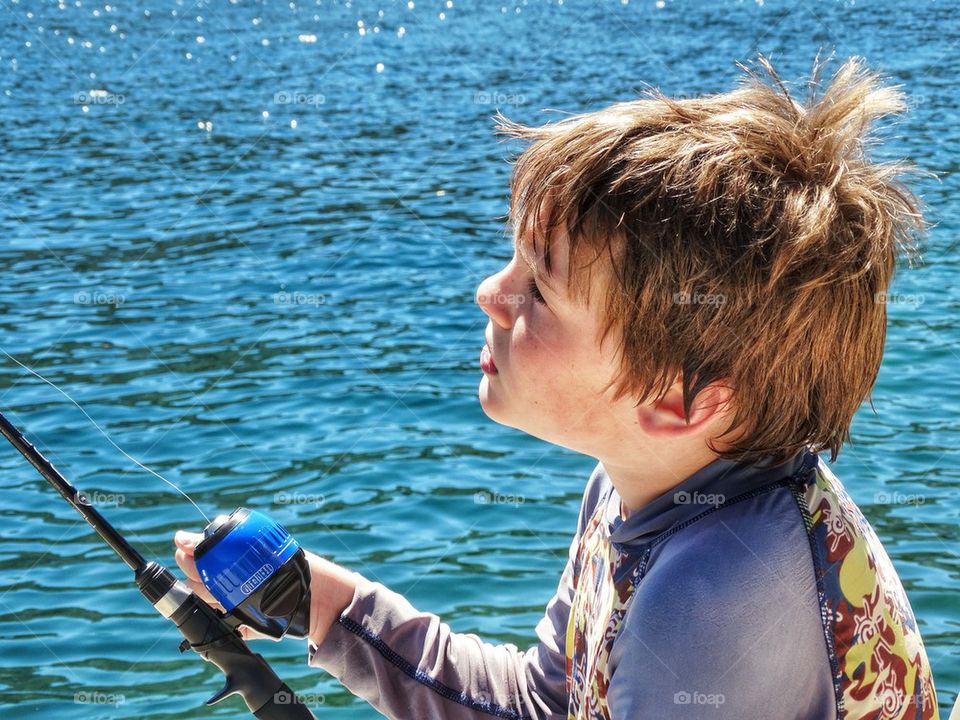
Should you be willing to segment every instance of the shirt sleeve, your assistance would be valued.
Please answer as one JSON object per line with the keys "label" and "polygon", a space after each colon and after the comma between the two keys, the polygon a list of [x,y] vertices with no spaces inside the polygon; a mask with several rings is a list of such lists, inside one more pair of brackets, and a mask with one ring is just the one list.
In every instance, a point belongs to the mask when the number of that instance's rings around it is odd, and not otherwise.
{"label": "shirt sleeve", "polygon": [[584,522],[596,500],[596,470],[584,494],[578,529],[569,550],[567,562],[556,590],[535,630],[539,643],[522,652],[514,644],[489,645],[474,634],[455,633],[435,615],[415,609],[404,597],[379,583],[359,577],[355,596],[319,646],[308,644],[308,664],[326,670],[352,692],[388,717],[439,720],[471,720],[494,717],[516,720],[556,720],[567,717],[565,637],[573,592],[573,564]]}

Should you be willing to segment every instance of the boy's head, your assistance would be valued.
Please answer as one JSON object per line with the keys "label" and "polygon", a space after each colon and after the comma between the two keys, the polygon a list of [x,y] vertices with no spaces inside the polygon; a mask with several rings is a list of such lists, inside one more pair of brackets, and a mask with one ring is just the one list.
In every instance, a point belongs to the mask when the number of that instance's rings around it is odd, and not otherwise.
{"label": "boy's head", "polygon": [[492,418],[547,440],[597,457],[654,447],[677,451],[699,442],[721,457],[750,462],[772,457],[782,461],[806,446],[830,450],[833,461],[847,437],[854,413],[869,393],[881,364],[886,328],[885,298],[900,250],[913,251],[913,233],[924,229],[919,200],[898,180],[906,164],[872,162],[865,153],[871,121],[904,110],[903,96],[853,58],[844,64],[819,94],[821,64],[816,62],[806,103],[795,100],[764,57],[759,57],[766,76],[749,69],[737,90],[693,99],[670,99],[655,89],[645,98],[538,127],[521,126],[499,116],[499,131],[531,143],[515,162],[510,213],[516,253],[508,265],[481,284],[476,298],[491,319],[485,334],[497,371],[488,368],[480,387],[481,405]]}

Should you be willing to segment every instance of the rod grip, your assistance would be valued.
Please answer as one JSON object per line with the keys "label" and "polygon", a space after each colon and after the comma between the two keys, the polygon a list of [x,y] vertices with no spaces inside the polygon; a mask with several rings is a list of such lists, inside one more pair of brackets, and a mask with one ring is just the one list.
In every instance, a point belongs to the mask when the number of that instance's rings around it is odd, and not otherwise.
{"label": "rod grip", "polygon": [[276,674],[261,655],[250,650],[239,634],[227,625],[221,614],[208,605],[194,593],[190,593],[170,617],[193,650],[220,669],[225,676],[225,685],[206,704],[213,704],[233,694],[240,694],[252,714],[263,720],[314,720],[314,715]]}
{"label": "rod grip", "polygon": [[254,716],[260,720],[308,720],[315,717],[300,701],[296,694],[283,682],[280,689],[274,694],[269,702],[258,710],[254,712]]}

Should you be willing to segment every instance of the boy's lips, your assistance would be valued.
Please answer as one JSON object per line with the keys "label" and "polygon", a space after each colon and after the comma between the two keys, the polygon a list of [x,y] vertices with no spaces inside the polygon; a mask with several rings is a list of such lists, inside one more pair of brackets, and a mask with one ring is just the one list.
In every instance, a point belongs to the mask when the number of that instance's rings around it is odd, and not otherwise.
{"label": "boy's lips", "polygon": [[485,344],[482,349],[480,355],[480,366],[482,371],[486,374],[492,375],[499,373],[494,362],[492,354],[488,344]]}

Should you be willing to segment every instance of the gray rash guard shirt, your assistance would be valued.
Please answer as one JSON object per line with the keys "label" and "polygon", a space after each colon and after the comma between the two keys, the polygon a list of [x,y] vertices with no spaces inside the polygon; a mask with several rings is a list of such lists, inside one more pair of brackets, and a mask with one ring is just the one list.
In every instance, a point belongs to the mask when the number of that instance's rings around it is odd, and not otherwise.
{"label": "gray rash guard shirt", "polygon": [[557,589],[535,631],[539,642],[523,652],[512,644],[492,645],[473,634],[455,633],[435,615],[415,609],[403,596],[359,576],[354,597],[319,647],[309,644],[308,663],[328,671],[353,693],[390,718],[478,720],[493,717],[516,720],[666,718],[939,719],[930,666],[904,589],[875,533],[834,474],[816,453],[804,450],[786,464],[743,465],[718,458],[624,520],[617,492],[600,463],[587,483],[568,559]]}

